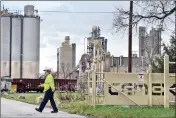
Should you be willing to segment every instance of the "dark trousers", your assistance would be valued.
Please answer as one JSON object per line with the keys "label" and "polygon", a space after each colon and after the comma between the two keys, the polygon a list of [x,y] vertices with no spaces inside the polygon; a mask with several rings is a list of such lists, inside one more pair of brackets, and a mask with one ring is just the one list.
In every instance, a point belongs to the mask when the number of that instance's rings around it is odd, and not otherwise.
{"label": "dark trousers", "polygon": [[49,99],[51,104],[51,105],[54,111],[58,111],[58,109],[57,109],[53,96],[54,98],[54,92],[52,92],[51,88],[45,92],[44,98],[40,105],[39,109],[42,111],[43,111],[44,107],[45,107],[48,101]]}

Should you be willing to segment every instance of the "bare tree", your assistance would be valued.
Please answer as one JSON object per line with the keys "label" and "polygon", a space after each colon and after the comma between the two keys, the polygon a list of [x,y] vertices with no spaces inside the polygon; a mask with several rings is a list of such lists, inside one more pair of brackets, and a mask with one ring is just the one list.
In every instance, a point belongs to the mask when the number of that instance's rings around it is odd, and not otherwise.
{"label": "bare tree", "polygon": [[62,72],[62,74],[64,75],[64,79],[66,77],[65,72],[65,64],[62,62],[60,65]]}
{"label": "bare tree", "polygon": [[78,84],[78,88],[81,93],[85,93],[85,89],[87,89],[87,81],[88,77],[87,79],[87,73],[85,73],[80,76],[79,77],[79,78],[77,82]]}
{"label": "bare tree", "polygon": [[[132,17],[133,17],[132,26],[137,28],[138,23],[142,21],[148,24],[155,24],[153,23],[160,25],[165,25],[165,21],[169,21],[173,23],[176,23],[171,19],[171,15],[176,11],[176,7],[175,6],[174,1],[156,1],[150,0],[152,1],[138,1],[134,2],[134,6],[135,6],[138,8],[140,8],[140,10],[134,11]],[[116,32],[123,31],[125,31],[129,26],[129,17],[130,13],[129,10],[126,10],[122,8],[116,8],[116,12],[114,14],[113,24],[113,28],[116,29]]]}
{"label": "bare tree", "polygon": [[[70,66],[71,68],[70,64],[67,64],[66,72],[65,76],[66,74],[65,78],[66,80],[66,78],[70,73]],[[69,77],[70,77],[70,76],[69,75]]]}
{"label": "bare tree", "polygon": [[59,73],[56,72],[52,72],[52,75],[55,80],[57,78],[57,74]]}
{"label": "bare tree", "polygon": [[147,71],[147,70],[149,66],[149,64],[150,66],[157,55],[156,52],[157,46],[155,46],[155,43],[154,45],[152,41],[151,43],[152,38],[151,40],[148,34],[147,35],[145,38],[144,43],[144,55],[142,61],[142,69],[143,71]]}

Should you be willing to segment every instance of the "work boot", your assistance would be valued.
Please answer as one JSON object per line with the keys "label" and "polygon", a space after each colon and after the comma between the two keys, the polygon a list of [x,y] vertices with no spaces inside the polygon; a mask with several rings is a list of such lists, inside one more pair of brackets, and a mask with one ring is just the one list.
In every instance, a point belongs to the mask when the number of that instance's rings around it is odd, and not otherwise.
{"label": "work boot", "polygon": [[51,111],[51,113],[58,113],[58,111]]}
{"label": "work boot", "polygon": [[42,112],[39,108],[35,108],[36,111],[41,112]]}

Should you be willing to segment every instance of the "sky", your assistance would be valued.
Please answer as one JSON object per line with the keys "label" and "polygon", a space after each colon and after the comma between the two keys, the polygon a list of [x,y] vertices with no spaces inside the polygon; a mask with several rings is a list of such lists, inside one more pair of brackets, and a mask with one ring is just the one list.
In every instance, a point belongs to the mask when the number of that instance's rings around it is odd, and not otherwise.
{"label": "sky", "polygon": [[[82,54],[84,53],[84,41],[85,37],[89,37],[89,33],[90,33],[93,25],[99,26],[101,30],[101,35],[108,39],[108,50],[112,55],[117,56],[123,55],[126,56],[128,55],[128,30],[125,35],[121,34],[115,34],[114,30],[112,29],[113,15],[112,13],[96,14],[86,13],[82,14],[78,13],[60,13],[38,12],[42,20],[41,22],[40,35],[40,72],[46,67],[53,68],[51,69],[56,70],[57,64],[57,48],[59,48],[64,40],[64,36],[70,36],[70,43],[76,43],[76,63],[78,64]],[[115,12],[115,7],[127,9],[129,8],[129,1],[71,1],[73,2],[65,1],[35,1],[37,2],[32,1],[26,2],[28,1],[9,1],[7,2],[2,2],[5,8],[9,8],[9,10],[23,10],[25,5],[34,5],[35,9],[42,11],[57,11],[55,10],[74,12]],[[137,31],[133,31],[133,51],[138,51],[138,35]],[[171,31],[165,31],[161,34],[164,41],[168,42],[169,36],[170,38]],[[169,29],[174,29],[173,25],[169,23]],[[147,26],[140,22],[139,26]],[[149,31],[152,27],[147,27]],[[140,10],[136,8],[135,10]]]}

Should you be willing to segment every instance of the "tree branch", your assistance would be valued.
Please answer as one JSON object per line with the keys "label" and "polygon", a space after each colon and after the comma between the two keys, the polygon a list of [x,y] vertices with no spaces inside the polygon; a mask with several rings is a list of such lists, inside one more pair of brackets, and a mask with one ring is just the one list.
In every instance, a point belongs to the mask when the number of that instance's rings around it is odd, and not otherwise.
{"label": "tree branch", "polygon": [[[166,18],[173,14],[176,10],[176,8],[172,3],[172,1],[168,1],[164,2],[160,1],[150,1],[146,2],[141,2],[134,3],[137,5],[135,6],[140,6],[140,8],[142,8],[143,12],[139,13],[139,11],[133,13],[133,20],[132,25],[133,27],[137,26],[138,23],[143,20],[144,21],[150,23],[157,22],[161,24],[163,24]],[[117,29],[116,30],[116,32],[118,32],[124,29],[124,28],[129,26],[128,21],[129,16],[130,12],[121,8],[116,8],[117,12],[114,15],[113,24],[113,28]],[[147,7],[141,7],[139,4],[141,3],[145,3],[145,5],[143,5]]]}

